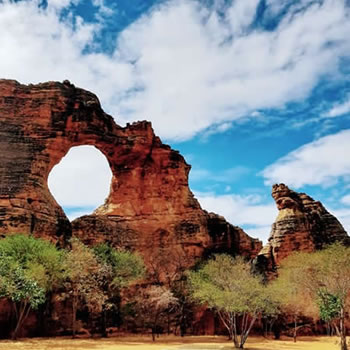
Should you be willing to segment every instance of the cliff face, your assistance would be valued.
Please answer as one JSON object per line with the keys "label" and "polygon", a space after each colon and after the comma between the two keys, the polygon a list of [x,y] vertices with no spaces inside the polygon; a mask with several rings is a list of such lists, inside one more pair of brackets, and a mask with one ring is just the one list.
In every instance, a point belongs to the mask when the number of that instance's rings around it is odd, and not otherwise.
{"label": "cliff face", "polygon": [[[0,234],[24,233],[46,238],[64,245],[73,233],[89,244],[107,241],[118,247],[128,247],[140,251],[146,260],[156,251],[155,247],[168,247],[179,246],[191,262],[220,246],[220,250],[254,256],[260,250],[261,242],[252,239],[241,230],[235,229],[222,218],[215,220],[214,216],[203,211],[188,187],[188,175],[190,167],[179,153],[163,143],[154,133],[150,122],[139,122],[123,127],[118,126],[110,115],[104,113],[96,96],[89,92],[75,87],[67,81],[63,83],[52,82],[26,86],[10,80],[0,80]],[[51,195],[47,185],[48,176],[51,170],[66,155],[70,148],[78,145],[93,145],[106,156],[113,174],[110,193],[104,204],[91,215],[81,217],[70,223],[62,209]]]}
{"label": "cliff face", "polygon": [[258,254],[256,261],[260,269],[270,272],[275,271],[281,261],[290,254],[296,251],[302,251],[309,252],[320,249],[326,245],[339,241],[349,244],[350,238],[338,220],[324,208],[322,204],[304,193],[298,193],[291,190],[284,184],[275,184],[272,189],[272,194],[279,212],[274,224],[273,222],[271,233],[267,244]]}

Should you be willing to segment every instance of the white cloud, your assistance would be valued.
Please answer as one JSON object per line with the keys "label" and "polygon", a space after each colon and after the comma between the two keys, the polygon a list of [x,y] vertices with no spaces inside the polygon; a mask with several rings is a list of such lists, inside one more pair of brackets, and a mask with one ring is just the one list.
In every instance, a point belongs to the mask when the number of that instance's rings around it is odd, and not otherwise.
{"label": "white cloud", "polygon": [[263,245],[264,245],[268,242],[268,238],[270,237],[271,230],[271,226],[273,222],[272,221],[269,225],[263,226],[256,226],[252,228],[245,228],[244,231],[250,236],[254,238],[258,238],[263,241]]}
{"label": "white cloud", "polygon": [[[168,139],[187,139],[214,124],[217,132],[229,127],[229,122],[244,117],[258,109],[280,107],[288,102],[306,97],[324,74],[336,72],[340,56],[349,56],[350,48],[348,10],[345,6],[345,0],[325,0],[322,5],[316,4],[310,5],[311,1],[302,1],[309,6],[297,11],[294,7],[274,31],[252,30],[249,25],[254,19],[258,0],[234,1],[230,7],[216,0],[216,8],[226,6],[224,19],[217,12],[202,5],[194,0],[172,0],[155,8],[124,30],[117,40],[117,47],[112,55],[91,51],[97,43],[93,40],[103,27],[103,13],[110,18],[113,14],[103,0],[93,0],[100,18],[95,24],[88,24],[72,13],[62,18],[61,11],[79,0],[51,0],[47,9],[38,9],[38,1],[0,2],[0,77],[16,79],[25,83],[68,79],[77,85],[93,91],[99,96],[105,109],[121,123],[132,120],[151,119],[158,135]],[[270,2],[270,6],[277,6],[275,0]]]}
{"label": "white cloud", "polygon": [[[106,158],[99,150],[92,146],[80,146],[71,148],[65,157],[52,170],[49,176],[48,183],[51,192],[59,204],[64,207],[69,208],[73,211],[87,214],[91,209],[103,204],[109,192],[112,174]],[[80,207],[91,207],[84,211]],[[72,207],[78,207],[79,209],[72,210]],[[77,214],[69,214],[76,217]]]}
{"label": "white cloud", "polygon": [[342,103],[335,104],[330,110],[323,115],[323,117],[333,118],[336,117],[341,116],[345,114],[349,114],[350,112],[350,94],[349,94],[344,102]]}
{"label": "white cloud", "polygon": [[[65,8],[67,8],[72,5],[75,4],[77,4],[81,1],[79,0],[48,0],[47,3],[49,9],[52,10],[60,11]],[[40,4],[40,0],[32,0],[32,2],[39,5]]]}
{"label": "white cloud", "polygon": [[[280,107],[286,102],[303,98],[311,91],[322,75],[335,70],[339,56],[348,54],[349,40],[345,27],[350,28],[342,1],[325,1],[323,6],[311,6],[292,17],[288,15],[275,32],[240,30],[234,25],[246,28],[247,24],[252,21],[255,12],[247,9],[243,23],[235,22],[235,11],[239,12],[235,5],[227,11],[227,15],[224,21],[220,20],[216,13],[209,13],[190,1],[174,1],[129,27],[120,38],[119,46],[127,57],[134,57],[139,75],[140,91],[122,103],[122,110],[132,111],[131,116],[140,116],[145,114],[153,120],[156,128],[164,136],[174,138],[190,138],[194,133],[213,125],[243,117],[250,111],[270,107]],[[325,45],[334,41],[334,45]]]}
{"label": "white cloud", "polygon": [[206,142],[208,138],[212,135],[217,134],[224,133],[228,130],[232,128],[232,123],[230,122],[222,122],[224,123],[215,124],[211,126],[201,135],[201,139]]}
{"label": "white cloud", "polygon": [[349,156],[350,148],[350,128],[335,134],[323,137],[313,142],[307,144],[299,148],[288,154],[263,170],[262,174],[265,179],[265,183],[270,185],[274,183],[283,182],[295,188],[299,188],[305,185],[318,185],[327,186],[335,184],[341,178],[347,179],[350,175],[350,160]]}
{"label": "white cloud", "polygon": [[345,197],[342,197],[341,201],[342,203],[350,206],[350,194],[347,195],[343,196]]}
{"label": "white cloud", "polygon": [[217,195],[213,193],[205,193],[195,192],[196,196],[200,203],[203,209],[224,216],[228,221],[234,225],[250,227],[246,231],[252,236],[261,239],[266,242],[271,230],[271,226],[277,215],[277,209],[274,203],[268,204],[264,203],[261,197],[256,195],[244,196],[233,194]]}
{"label": "white cloud", "polygon": [[258,4],[259,4],[260,0],[246,0],[244,1],[234,1],[232,5],[227,12],[228,23],[230,24],[231,33],[234,35],[240,35],[245,33],[255,18],[256,13]]}
{"label": "white cloud", "polygon": [[86,48],[95,45],[94,40],[95,36],[101,29],[101,23],[86,24],[81,17],[76,17],[71,13],[62,19],[60,15],[63,8],[69,6],[72,2],[67,0],[63,2],[57,1],[51,1],[47,9],[39,9],[36,1],[6,2],[0,4],[0,45],[1,49],[0,62],[0,78],[16,79],[24,83],[34,83],[51,80],[63,81],[68,78],[73,83],[97,93],[107,107],[115,97],[115,93],[119,93],[133,85],[133,77],[132,66],[106,54],[97,53],[83,54]]}

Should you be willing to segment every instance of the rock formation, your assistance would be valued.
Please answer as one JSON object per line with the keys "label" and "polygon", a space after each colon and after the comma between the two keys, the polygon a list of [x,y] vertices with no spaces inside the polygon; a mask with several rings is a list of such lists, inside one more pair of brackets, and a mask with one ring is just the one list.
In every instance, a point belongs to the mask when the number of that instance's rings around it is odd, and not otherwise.
{"label": "rock formation", "polygon": [[[180,245],[192,262],[213,250],[244,254],[250,257],[255,256],[261,247],[260,241],[252,239],[240,229],[232,226],[222,218],[204,211],[188,188],[188,176],[190,167],[179,153],[163,143],[154,133],[150,123],[144,121],[121,127],[115,123],[113,118],[103,111],[95,94],[76,87],[67,81],[62,83],[52,82],[27,86],[11,80],[0,80],[0,234],[24,233],[47,238],[64,246],[73,233],[89,244],[107,241],[117,247],[127,247],[140,251],[147,261],[157,247]],[[93,145],[107,157],[113,176],[109,195],[104,204],[91,215],[84,216],[71,223],[48,189],[47,181],[50,171],[66,155],[70,148],[78,145]]]}
{"label": "rock formation", "polygon": [[259,269],[268,273],[274,272],[283,259],[295,251],[302,251],[309,252],[320,249],[326,245],[339,241],[349,244],[350,238],[338,220],[324,208],[322,204],[304,193],[298,193],[291,190],[284,184],[275,184],[272,189],[272,195],[279,211],[277,218],[273,224],[270,236],[268,242],[259,253],[255,262]]}

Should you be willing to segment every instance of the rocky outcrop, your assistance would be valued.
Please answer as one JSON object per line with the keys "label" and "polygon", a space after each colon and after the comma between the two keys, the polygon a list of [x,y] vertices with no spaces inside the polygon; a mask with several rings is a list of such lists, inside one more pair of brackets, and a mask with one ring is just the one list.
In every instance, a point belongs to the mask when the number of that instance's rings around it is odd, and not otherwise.
{"label": "rocky outcrop", "polygon": [[255,262],[257,267],[261,270],[270,273],[276,271],[279,264],[285,257],[296,251],[310,252],[323,247],[334,242],[339,241],[349,244],[350,239],[340,222],[331,214],[326,210],[322,204],[304,193],[298,193],[291,190],[284,184],[275,184],[272,189],[272,196],[276,203],[279,213],[272,227],[271,233],[267,243],[259,253]]}
{"label": "rocky outcrop", "polygon": [[[117,247],[128,247],[139,251],[147,259],[156,251],[155,247],[179,245],[192,262],[206,254],[213,248],[253,256],[260,250],[260,242],[252,239],[241,230],[232,226],[223,219],[203,211],[187,185],[190,167],[179,153],[163,143],[154,133],[150,123],[143,121],[122,127],[116,124],[113,118],[104,112],[97,97],[92,93],[76,87],[67,81],[62,83],[52,82],[26,86],[10,80],[0,80],[0,235],[4,236],[13,233],[24,233],[46,238],[63,246],[73,233],[89,244],[107,241]],[[91,215],[81,217],[70,223],[62,209],[55,200],[48,189],[47,181],[50,171],[66,155],[70,148],[78,145],[93,145],[106,156],[113,175],[109,195],[104,204]]]}
{"label": "rocky outcrop", "polygon": [[258,254],[262,247],[261,241],[257,239],[253,239],[249,236],[238,226],[234,226],[226,221],[225,218],[214,213],[208,213],[208,225],[207,223],[208,230],[211,240],[210,253],[229,253],[232,255],[242,255],[248,257],[254,257]]}

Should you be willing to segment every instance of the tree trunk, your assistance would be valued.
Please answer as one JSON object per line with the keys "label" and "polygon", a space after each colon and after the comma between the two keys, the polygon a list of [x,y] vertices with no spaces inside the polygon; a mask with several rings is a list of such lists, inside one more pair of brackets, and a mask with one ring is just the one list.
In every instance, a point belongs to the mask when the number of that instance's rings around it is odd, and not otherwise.
{"label": "tree trunk", "polygon": [[239,348],[239,345],[237,333],[236,318],[236,314],[234,313],[226,313],[226,317],[225,319],[225,314],[220,311],[218,311],[218,313],[219,317],[224,325],[227,329],[229,334],[230,339],[233,341],[234,345],[235,348]]}
{"label": "tree trunk", "polygon": [[156,341],[155,340],[158,324],[158,311],[155,316],[152,328],[152,341]]}
{"label": "tree trunk", "polygon": [[76,336],[76,307],[77,309],[76,302],[76,298],[77,297],[73,296],[72,307],[72,338],[75,338]]}
{"label": "tree trunk", "polygon": [[298,316],[294,315],[294,328],[293,339],[295,343],[297,339],[297,317]]}
{"label": "tree trunk", "polygon": [[25,320],[28,316],[30,310],[30,306],[26,300],[25,302],[21,302],[19,308],[17,322],[15,329],[12,334],[12,339],[15,340],[17,339],[19,330],[20,330]]}
{"label": "tree trunk", "polygon": [[264,338],[267,338],[268,336],[268,322],[267,318],[264,318],[263,321],[263,330],[264,328],[263,334]]}
{"label": "tree trunk", "polygon": [[236,348],[240,347],[239,346],[237,330],[237,318],[236,314],[233,314],[233,341]]}
{"label": "tree trunk", "polygon": [[106,328],[107,328],[106,311],[104,306],[102,311],[101,318],[101,333],[102,337],[103,337],[107,338],[108,336]]}
{"label": "tree trunk", "polygon": [[347,350],[346,335],[345,318],[345,314],[344,309],[342,306],[341,308],[340,323],[340,327],[341,345],[341,350]]}
{"label": "tree trunk", "polygon": [[[247,330],[242,331],[240,344],[239,348],[241,348],[243,349],[245,343],[254,324],[256,320],[256,316],[253,316],[251,321],[249,325]],[[247,318],[246,323],[247,325],[248,320]],[[248,319],[248,314],[247,317]]]}

